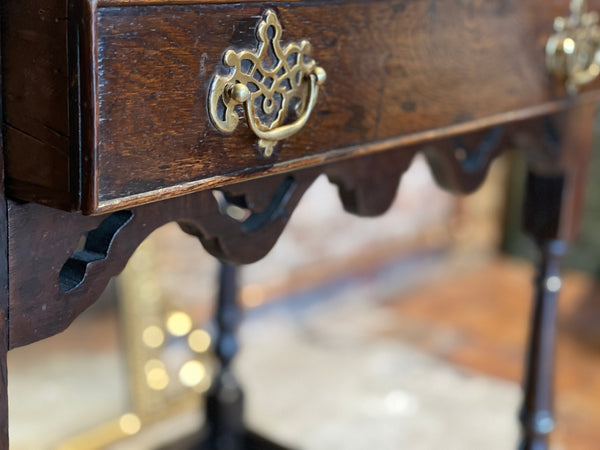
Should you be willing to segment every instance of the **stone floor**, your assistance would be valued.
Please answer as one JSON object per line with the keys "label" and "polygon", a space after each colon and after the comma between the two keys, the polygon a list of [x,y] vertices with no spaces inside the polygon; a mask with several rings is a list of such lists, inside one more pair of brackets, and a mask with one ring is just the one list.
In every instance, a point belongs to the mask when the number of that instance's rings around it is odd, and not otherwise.
{"label": "stone floor", "polygon": [[[499,450],[515,448],[518,432],[515,413],[519,406],[521,367],[530,294],[531,269],[525,264],[500,259],[470,271],[441,272],[442,261],[436,256],[426,256],[389,266],[360,278],[346,279],[250,310],[241,331],[242,350],[235,366],[247,391],[247,422],[255,429],[297,449],[318,450],[413,449]],[[74,344],[49,340],[17,351],[11,356],[10,400],[12,448],[19,450],[57,449],[66,436],[121,414],[125,410],[123,372],[115,346],[114,324],[108,315],[102,322],[77,321],[69,333],[92,345],[89,351],[72,354]],[[594,317],[600,317],[600,308],[586,307],[586,294],[592,289],[589,279],[573,273],[567,277],[561,309],[557,378],[559,427],[553,438],[553,449],[594,449],[600,441],[600,407],[597,403],[600,385],[597,369],[600,365],[599,334],[593,330]],[[115,449],[152,449],[163,438],[191,430],[200,419],[188,414],[139,433],[136,437],[109,447]],[[99,448],[92,441],[77,448]],[[57,346],[62,348],[62,357],[57,357]]]}
{"label": "stone floor", "polygon": [[399,323],[382,304],[375,308],[368,301],[372,294],[368,289],[345,293],[325,305],[314,305],[298,314],[279,308],[249,320],[243,330],[244,350],[238,364],[248,392],[248,421],[261,431],[297,448],[320,450],[339,448],[349,450],[378,449],[382,450],[411,449],[505,449],[513,447],[516,441],[517,431],[513,415],[518,403],[519,390],[516,384],[461,368],[434,357],[381,331],[395,328]]}

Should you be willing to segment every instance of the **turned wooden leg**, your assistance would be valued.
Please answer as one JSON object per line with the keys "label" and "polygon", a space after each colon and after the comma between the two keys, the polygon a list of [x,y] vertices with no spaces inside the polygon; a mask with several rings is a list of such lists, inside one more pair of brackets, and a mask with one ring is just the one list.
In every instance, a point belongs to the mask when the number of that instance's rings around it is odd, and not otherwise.
{"label": "turned wooden leg", "polygon": [[206,448],[213,450],[238,450],[243,448],[244,433],[243,420],[243,393],[232,371],[231,363],[238,350],[238,345],[236,335],[241,313],[237,301],[237,267],[228,263],[221,263],[219,283],[219,292],[216,310],[216,324],[218,328],[215,343],[215,353],[221,366],[206,399],[206,421],[208,436]]}
{"label": "turned wooden leg", "polygon": [[236,334],[242,314],[241,308],[238,302],[238,267],[228,263],[221,263],[219,282],[219,292],[216,313],[216,322],[218,329],[215,341],[215,353],[220,364],[220,369],[206,398],[206,421],[203,442],[199,447],[205,450],[290,450],[266,438],[246,429],[243,422],[244,397],[243,392],[233,373],[231,364],[238,351],[238,346]]}
{"label": "turned wooden leg", "polygon": [[560,275],[560,261],[567,247],[564,242],[557,240],[540,244],[542,256],[539,270],[535,284],[536,291],[532,314],[524,389],[524,400],[520,418],[523,436],[521,446],[521,450],[544,450],[548,448],[548,435],[554,428],[553,405],[554,359],[556,324],[557,300],[562,283]]}
{"label": "turned wooden leg", "polygon": [[530,155],[530,171],[528,175],[524,213],[524,226],[535,242],[540,252],[540,261],[537,274],[524,381],[524,399],[520,417],[522,428],[521,450],[545,450],[549,448],[548,440],[555,423],[553,412],[554,356],[555,350],[557,303],[562,283],[560,266],[561,260],[578,231],[582,210],[586,174],[590,148],[595,108],[593,104],[575,107],[570,111],[548,119],[544,124],[539,142],[543,147]]}

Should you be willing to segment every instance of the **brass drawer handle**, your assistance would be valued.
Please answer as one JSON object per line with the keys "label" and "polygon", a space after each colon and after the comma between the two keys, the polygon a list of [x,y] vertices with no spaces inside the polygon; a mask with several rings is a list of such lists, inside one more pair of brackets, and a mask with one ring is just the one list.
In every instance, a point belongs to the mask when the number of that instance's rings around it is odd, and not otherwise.
{"label": "brass drawer handle", "polygon": [[[309,58],[310,42],[303,40],[299,44],[291,43],[282,48],[280,40],[283,31],[275,13],[268,9],[264,18],[259,23],[257,28],[258,48],[254,50],[227,51],[223,59],[225,64],[233,69],[228,75],[215,75],[209,92],[209,110],[212,121],[221,132],[232,133],[240,120],[234,108],[242,103],[249,127],[259,139],[258,145],[264,157],[270,157],[276,144],[298,132],[306,123],[315,106],[318,95],[318,88],[326,79],[326,72]],[[284,124],[290,107],[295,109],[298,118],[292,123]]]}
{"label": "brass drawer handle", "polygon": [[556,17],[554,24],[555,34],[549,38],[546,48],[546,63],[549,71],[559,79],[564,81],[570,94],[575,94],[580,86],[587,84],[595,80],[600,74],[600,38],[599,15],[595,12],[588,12],[586,0],[570,0],[570,17]]}

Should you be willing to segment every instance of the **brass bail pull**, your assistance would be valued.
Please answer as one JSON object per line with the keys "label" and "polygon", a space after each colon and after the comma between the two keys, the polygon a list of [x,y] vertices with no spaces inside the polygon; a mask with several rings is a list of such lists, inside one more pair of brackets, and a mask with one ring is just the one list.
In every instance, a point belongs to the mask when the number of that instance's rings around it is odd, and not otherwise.
{"label": "brass bail pull", "polygon": [[586,0],[570,0],[570,17],[557,17],[554,22],[555,33],[550,37],[546,46],[546,63],[549,71],[565,84],[569,94],[576,94],[580,87],[593,81],[600,75],[600,29],[598,12],[588,12]]}
{"label": "brass bail pull", "polygon": [[[239,105],[243,105],[244,113],[249,127],[258,138],[258,147],[264,157],[271,157],[277,143],[299,132],[306,124],[317,102],[319,87],[326,79],[326,72],[309,58],[310,44],[306,41],[288,44],[282,48],[281,40],[282,28],[276,15],[272,10],[268,10],[258,25],[256,34],[259,44],[257,49],[240,51],[228,50],[224,56],[224,63],[232,69],[227,76],[215,75],[209,94],[209,110],[212,121],[221,132],[233,133],[239,121],[238,113],[233,109]],[[288,110],[296,100],[294,109],[298,117],[291,123],[284,123],[289,114]],[[275,62],[269,53],[271,49],[275,57]]]}

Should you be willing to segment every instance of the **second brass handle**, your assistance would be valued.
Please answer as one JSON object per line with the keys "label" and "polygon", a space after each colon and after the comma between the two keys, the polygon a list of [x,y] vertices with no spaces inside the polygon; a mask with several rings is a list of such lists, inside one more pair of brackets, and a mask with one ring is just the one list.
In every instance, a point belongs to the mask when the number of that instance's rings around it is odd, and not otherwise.
{"label": "second brass handle", "polygon": [[546,61],[549,71],[559,79],[564,81],[570,94],[575,94],[580,86],[587,84],[595,80],[600,74],[600,26],[598,25],[599,17],[596,12],[587,12],[586,0],[570,0],[570,17],[556,17],[554,24],[555,33],[550,37],[546,46]]}

